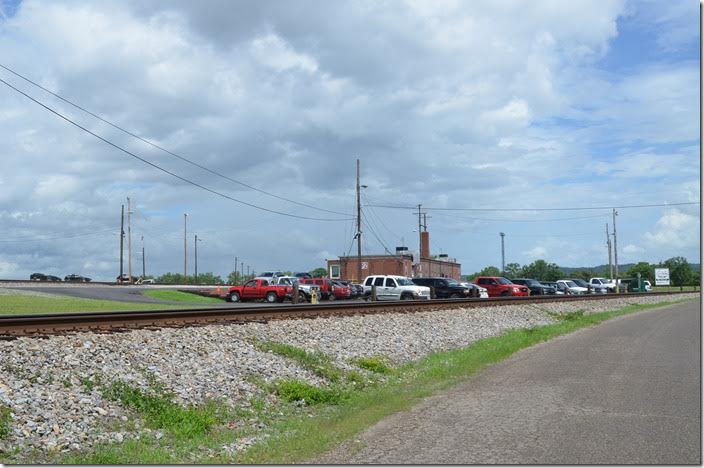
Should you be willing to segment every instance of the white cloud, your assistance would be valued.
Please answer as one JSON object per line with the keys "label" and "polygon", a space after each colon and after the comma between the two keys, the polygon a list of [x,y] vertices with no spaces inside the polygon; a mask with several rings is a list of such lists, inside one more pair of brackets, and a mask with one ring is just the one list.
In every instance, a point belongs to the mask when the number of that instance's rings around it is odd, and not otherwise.
{"label": "white cloud", "polygon": [[547,252],[548,253],[546,248],[539,246],[537,246],[527,251],[522,252],[523,254],[532,259],[536,259],[543,258],[543,259],[547,256]]}
{"label": "white cloud", "polygon": [[690,248],[698,245],[700,233],[700,225],[698,217],[693,216],[676,209],[670,209],[656,223],[655,228],[652,232],[648,231],[643,236],[645,242],[650,246],[656,248],[661,247],[665,247],[669,249],[677,249]]}

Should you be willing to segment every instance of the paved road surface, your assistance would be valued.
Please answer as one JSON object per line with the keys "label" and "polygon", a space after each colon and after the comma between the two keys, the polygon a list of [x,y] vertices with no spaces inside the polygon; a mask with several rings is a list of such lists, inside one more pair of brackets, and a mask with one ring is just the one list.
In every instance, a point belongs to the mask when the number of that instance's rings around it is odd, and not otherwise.
{"label": "paved road surface", "polygon": [[385,464],[701,464],[701,331],[699,301],[690,302],[627,316],[524,350],[511,358],[486,370],[445,394],[431,397],[412,410],[392,416],[374,426],[351,443],[315,460],[316,463]]}

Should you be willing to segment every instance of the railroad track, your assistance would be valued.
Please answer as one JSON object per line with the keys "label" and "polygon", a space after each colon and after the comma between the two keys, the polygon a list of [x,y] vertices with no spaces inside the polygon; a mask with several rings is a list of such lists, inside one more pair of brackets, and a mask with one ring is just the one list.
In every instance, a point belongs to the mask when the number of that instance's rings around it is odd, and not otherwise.
{"label": "railroad track", "polygon": [[[582,295],[578,296],[544,296],[474,299],[444,299],[425,301],[364,302],[284,305],[264,307],[201,308],[116,312],[15,315],[0,316],[0,339],[13,339],[20,336],[42,337],[88,331],[107,333],[119,332],[142,328],[154,329],[161,328],[199,326],[230,323],[265,322],[272,320],[315,318],[391,313],[409,313],[460,308],[502,305],[599,300],[641,296],[632,294]],[[669,296],[680,292],[647,293],[648,296]]]}

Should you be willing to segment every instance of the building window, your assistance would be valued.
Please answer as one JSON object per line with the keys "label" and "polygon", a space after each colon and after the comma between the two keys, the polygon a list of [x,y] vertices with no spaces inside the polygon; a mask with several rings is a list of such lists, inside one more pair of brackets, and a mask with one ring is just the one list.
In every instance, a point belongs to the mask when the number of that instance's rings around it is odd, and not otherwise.
{"label": "building window", "polygon": [[340,265],[331,265],[330,268],[330,277],[333,278],[340,278]]}

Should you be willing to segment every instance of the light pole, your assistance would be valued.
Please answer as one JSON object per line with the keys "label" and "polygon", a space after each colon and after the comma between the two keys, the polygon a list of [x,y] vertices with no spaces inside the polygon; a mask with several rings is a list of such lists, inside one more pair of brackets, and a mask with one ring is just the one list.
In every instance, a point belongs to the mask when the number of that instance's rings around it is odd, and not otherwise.
{"label": "light pole", "polygon": [[361,237],[362,233],[361,228],[361,209],[360,192],[361,188],[366,188],[366,185],[360,185],[360,162],[358,158],[356,161],[357,174],[356,172],[356,189],[357,211],[357,231],[355,236],[357,239],[357,281],[360,282],[362,281],[362,272],[361,249]]}
{"label": "light pole", "polygon": [[145,269],[145,255],[144,240],[144,236],[141,236],[142,246],[142,279],[144,280],[146,276]]}
{"label": "light pole", "polygon": [[505,260],[504,247],[504,243],[505,233],[501,232],[500,231],[501,241],[501,258],[502,258],[501,262],[502,268],[501,267],[502,275],[505,275]]}
{"label": "light pole", "polygon": [[198,279],[198,255],[197,248],[198,242],[203,240],[198,238],[197,234],[196,233],[194,240],[195,261],[195,274],[194,283],[197,283]]}
{"label": "light pole", "polygon": [[124,203],[121,209],[121,220],[120,243],[120,267],[119,280],[120,282],[124,279],[122,278],[124,273],[123,268],[123,256],[124,246],[123,248],[125,234],[124,229]]}
{"label": "light pole", "polygon": [[131,215],[133,212],[131,209],[131,202],[130,197],[127,197],[128,207],[128,276],[130,284],[132,283],[132,260],[131,239]]}
{"label": "light pole", "polygon": [[188,213],[184,213],[184,281],[186,280],[187,276],[187,219]]}

